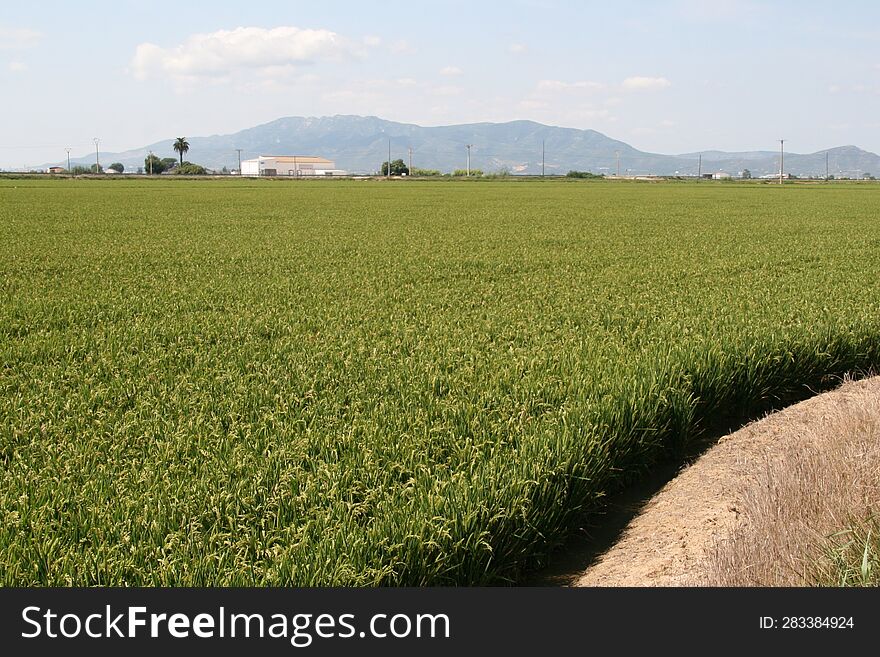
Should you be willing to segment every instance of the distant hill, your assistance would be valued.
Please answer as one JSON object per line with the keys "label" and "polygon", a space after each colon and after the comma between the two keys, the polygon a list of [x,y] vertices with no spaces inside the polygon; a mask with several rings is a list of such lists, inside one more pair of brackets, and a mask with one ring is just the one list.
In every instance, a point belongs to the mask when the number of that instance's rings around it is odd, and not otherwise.
{"label": "distant hill", "polygon": [[[507,168],[511,173],[540,174],[542,142],[546,151],[546,174],[563,174],[572,169],[611,174],[616,173],[619,152],[621,174],[696,175],[700,153],[669,155],[644,152],[596,131],[549,126],[530,121],[520,121],[427,127],[388,121],[375,117],[339,115],[327,117],[286,117],[232,134],[188,138],[190,150],[186,158],[211,168],[237,168],[237,149],[242,149],[243,160],[262,154],[320,155],[334,160],[339,168],[358,173],[375,173],[387,157],[389,138],[392,146],[392,158],[408,160],[408,147],[413,148],[413,166],[444,171],[464,168],[466,164],[466,144],[472,144],[471,166],[489,173]],[[778,151],[735,152],[705,151],[702,155],[703,174],[722,170],[737,176],[745,167],[755,176],[778,172]],[[828,149],[829,172],[833,175],[861,176],[864,172],[880,175],[880,156],[852,146]],[[163,141],[120,153],[101,153],[101,163],[122,162],[129,170],[139,168],[150,150],[160,157],[177,157],[172,148],[173,136]],[[825,174],[825,150],[810,154],[786,153],[785,171],[801,176]],[[78,158],[71,158],[73,163],[92,164],[94,156],[90,153]]]}
{"label": "distant hill", "polygon": [[[880,156],[849,145],[829,149],[809,154],[785,153],[785,170],[796,175],[805,176],[825,176],[827,154],[828,174],[836,176],[859,177],[865,174],[880,175]],[[755,176],[779,172],[779,151],[734,152],[708,151],[702,153],[703,171],[723,171],[734,173],[747,169]],[[698,157],[698,153],[679,155],[679,157],[691,159]]]}

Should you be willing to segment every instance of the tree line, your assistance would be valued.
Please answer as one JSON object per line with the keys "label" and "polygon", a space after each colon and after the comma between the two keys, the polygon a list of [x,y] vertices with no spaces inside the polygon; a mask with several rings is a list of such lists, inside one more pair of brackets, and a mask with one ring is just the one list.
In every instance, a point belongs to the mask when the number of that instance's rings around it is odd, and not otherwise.
{"label": "tree line", "polygon": [[[424,169],[413,167],[411,171],[402,158],[390,162],[390,175],[395,176],[415,176],[424,177],[441,176],[445,175],[441,171],[433,169]],[[389,161],[384,161],[380,168],[380,175],[385,176],[389,175]],[[467,176],[468,172],[463,169],[456,169],[451,175],[454,177]],[[479,169],[471,169],[469,175],[473,177],[479,177],[484,175],[483,171]]]}

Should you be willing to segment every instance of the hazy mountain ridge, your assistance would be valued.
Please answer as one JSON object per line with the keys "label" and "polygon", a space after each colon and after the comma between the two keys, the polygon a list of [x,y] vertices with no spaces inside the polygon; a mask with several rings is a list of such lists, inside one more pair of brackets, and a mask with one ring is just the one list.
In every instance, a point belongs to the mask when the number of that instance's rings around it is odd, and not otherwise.
{"label": "hazy mountain ridge", "polygon": [[[780,154],[776,151],[726,152],[713,150],[675,155],[644,152],[596,131],[552,126],[524,120],[501,123],[481,123],[428,127],[388,121],[375,117],[337,115],[328,117],[285,117],[232,134],[188,138],[190,150],[186,158],[211,168],[238,168],[237,149],[242,149],[242,160],[264,154],[320,155],[334,160],[339,168],[358,173],[375,173],[387,157],[390,138],[393,159],[409,160],[409,148],[413,148],[412,161],[416,167],[446,171],[465,168],[467,160],[466,144],[472,144],[471,168],[491,172],[507,169],[512,173],[541,174],[542,142],[546,155],[545,169],[548,174],[565,173],[572,169],[615,174],[619,163],[621,174],[696,175],[702,153],[702,173],[722,171],[735,175],[748,168],[754,177],[778,172]],[[851,146],[828,149],[828,170],[831,175],[859,176],[865,173],[880,174],[880,156]],[[177,157],[171,148],[174,138],[168,139],[144,147],[117,153],[101,153],[102,165],[120,161],[130,170],[143,166],[143,161],[150,150],[160,157]],[[809,154],[785,153],[785,170],[798,176],[825,175],[826,155],[825,150]],[[93,153],[71,159],[72,163],[89,165],[94,162]]]}

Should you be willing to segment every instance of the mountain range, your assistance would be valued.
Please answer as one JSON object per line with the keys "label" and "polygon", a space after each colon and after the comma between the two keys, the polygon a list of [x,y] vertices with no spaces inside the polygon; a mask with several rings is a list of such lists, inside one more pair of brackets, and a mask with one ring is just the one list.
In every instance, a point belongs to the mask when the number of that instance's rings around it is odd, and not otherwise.
{"label": "mountain range", "polygon": [[[429,127],[389,121],[370,116],[337,115],[325,117],[286,117],[231,134],[187,138],[190,145],[187,159],[210,168],[238,168],[238,148],[243,159],[264,155],[319,155],[335,161],[337,167],[353,173],[375,173],[387,158],[390,140],[392,159],[409,160],[412,148],[412,162],[415,167],[447,172],[467,167],[467,144],[471,144],[471,167],[488,173],[506,170],[515,174],[541,174],[543,149],[546,174],[564,174],[570,170],[609,174],[620,174],[693,175],[699,173],[727,172],[735,176],[747,168],[754,177],[779,173],[779,155],[777,151],[730,152],[716,151],[670,155],[645,152],[596,131],[551,126],[524,120],[501,123],[482,123]],[[880,156],[853,146],[844,146],[807,154],[785,153],[785,172],[800,176],[824,176],[826,171],[835,176],[858,177],[871,173],[880,175]],[[161,157],[177,157],[172,149],[173,137],[125,152],[100,154],[102,163],[122,162],[128,170],[136,170],[150,151]],[[95,156],[89,154],[71,159],[74,164],[92,165]]]}

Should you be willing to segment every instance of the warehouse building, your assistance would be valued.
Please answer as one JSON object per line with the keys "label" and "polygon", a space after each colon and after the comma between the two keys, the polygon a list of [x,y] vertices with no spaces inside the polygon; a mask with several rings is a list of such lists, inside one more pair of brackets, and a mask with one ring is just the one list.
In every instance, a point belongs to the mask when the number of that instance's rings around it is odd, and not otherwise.
{"label": "warehouse building", "polygon": [[336,169],[335,162],[322,157],[293,155],[289,156],[280,156],[262,155],[256,158],[241,161],[241,176],[288,176],[292,177],[345,175],[345,171]]}

